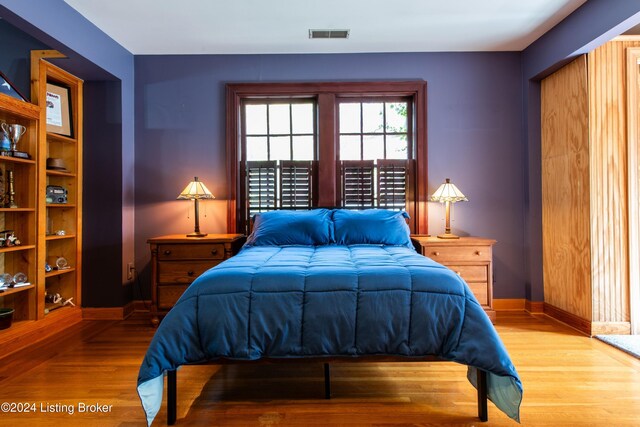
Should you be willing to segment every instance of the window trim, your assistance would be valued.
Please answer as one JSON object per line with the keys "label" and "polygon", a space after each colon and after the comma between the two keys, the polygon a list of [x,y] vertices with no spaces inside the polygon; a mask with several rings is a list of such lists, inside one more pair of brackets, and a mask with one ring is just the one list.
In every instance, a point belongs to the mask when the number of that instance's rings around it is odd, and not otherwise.
{"label": "window trim", "polygon": [[[316,98],[318,119],[318,161],[325,159],[337,159],[337,146],[339,135],[337,111],[337,100],[347,98],[376,99],[376,97],[400,96],[412,98],[415,109],[413,116],[413,129],[415,145],[415,206],[408,212],[416,218],[413,234],[427,234],[427,190],[428,180],[426,93],[426,81],[355,82],[250,83],[235,83],[226,85],[226,133],[228,201],[227,218],[227,229],[229,233],[236,233],[239,210],[238,197],[240,193],[238,176],[240,159],[238,144],[241,133],[241,103],[248,98]],[[318,207],[333,207],[337,198],[336,190],[337,162],[327,162],[325,167],[318,170],[318,182],[334,182],[333,189],[317,200]]]}

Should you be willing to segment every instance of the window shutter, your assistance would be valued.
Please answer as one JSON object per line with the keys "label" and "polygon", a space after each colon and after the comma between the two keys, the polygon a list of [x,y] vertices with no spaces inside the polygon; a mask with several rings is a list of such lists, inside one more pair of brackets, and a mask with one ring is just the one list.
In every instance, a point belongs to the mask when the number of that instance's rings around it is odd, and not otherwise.
{"label": "window shutter", "polygon": [[285,208],[308,208],[312,207],[314,161],[281,161],[280,182],[280,190],[281,194],[280,201],[280,207]]}
{"label": "window shutter", "polygon": [[276,205],[276,161],[247,161],[247,181],[247,210],[250,217],[259,212],[275,209]]}
{"label": "window shutter", "polygon": [[375,183],[374,174],[374,161],[345,160],[341,162],[341,199],[343,207],[355,207],[370,208],[374,207],[374,187]]}
{"label": "window shutter", "polygon": [[407,178],[409,173],[408,160],[386,160],[382,159],[378,161],[378,206],[381,208],[402,210],[406,208],[407,200]]}

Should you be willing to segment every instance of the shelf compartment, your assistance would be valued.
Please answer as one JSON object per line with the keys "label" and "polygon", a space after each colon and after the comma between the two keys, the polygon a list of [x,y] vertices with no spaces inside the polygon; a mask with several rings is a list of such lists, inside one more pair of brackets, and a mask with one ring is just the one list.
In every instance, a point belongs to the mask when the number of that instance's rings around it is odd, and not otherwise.
{"label": "shelf compartment", "polygon": [[65,237],[63,236],[56,236],[56,231],[65,230],[65,236],[77,236],[76,223],[76,209],[49,209],[46,213],[46,219],[47,223],[46,228],[47,240],[56,240],[56,237]]}
{"label": "shelf compartment", "polygon": [[8,247],[0,247],[0,253],[25,250],[28,248],[35,248],[38,237],[36,229],[37,221],[35,209],[2,209],[0,212],[0,230],[12,230],[15,236],[21,241],[21,245]]}
{"label": "shelf compartment", "polygon": [[22,246],[17,246],[0,249],[0,273],[7,273],[14,275],[19,272],[21,272],[27,275],[27,281],[33,283],[37,282],[36,271],[36,257],[37,247],[34,245],[20,245]]}
{"label": "shelf compartment", "polygon": [[46,170],[48,178],[56,176],[64,176],[75,177],[75,173],[77,172],[78,161],[77,156],[77,145],[59,141],[57,140],[48,141],[46,148],[46,158],[52,158],[61,159],[66,170],[58,170],[50,169]]}
{"label": "shelf compartment", "polygon": [[36,306],[35,302],[36,294],[36,286],[32,281],[31,284],[26,286],[22,286],[17,288],[5,288],[0,295],[0,305],[7,308],[12,308],[15,310],[13,316],[13,321],[24,320],[33,320],[35,317],[35,310]]}
{"label": "shelf compartment", "polygon": [[71,298],[74,304],[79,305],[79,294],[76,289],[77,281],[76,281],[78,272],[75,267],[63,270],[56,270],[45,274],[45,290],[46,294],[60,294],[63,302]]}
{"label": "shelf compartment", "polygon": [[17,208],[8,208],[8,198],[3,196],[2,205],[5,209],[10,209],[31,208],[36,206],[36,194],[35,189],[37,184],[36,171],[33,165],[27,165],[17,162],[13,162],[0,161],[0,171],[3,182],[3,191],[8,194],[10,185],[9,182],[9,175],[12,174],[13,178],[14,202]]}
{"label": "shelf compartment", "polygon": [[[59,203],[62,205],[75,205],[78,197],[77,192],[78,185],[77,181],[77,177],[71,172],[67,173],[61,172],[53,173],[47,172],[46,181],[46,185],[56,186],[64,188],[66,191],[66,199],[67,203]],[[49,203],[47,206],[51,205],[57,203]]]}
{"label": "shelf compartment", "polygon": [[62,275],[74,269],[76,265],[77,252],[76,239],[54,239],[46,241],[46,245],[45,262],[49,264],[50,266],[55,267],[59,258],[63,258],[67,261],[67,265],[73,268],[61,270],[55,270],[45,274],[45,277],[51,277],[57,275]]}

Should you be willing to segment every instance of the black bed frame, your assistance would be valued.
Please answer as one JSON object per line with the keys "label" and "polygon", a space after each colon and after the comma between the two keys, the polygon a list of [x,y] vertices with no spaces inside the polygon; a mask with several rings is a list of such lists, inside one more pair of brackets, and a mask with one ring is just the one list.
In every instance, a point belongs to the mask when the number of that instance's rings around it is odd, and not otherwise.
{"label": "black bed frame", "polygon": [[[263,359],[256,361],[220,360],[209,364],[234,364],[257,363],[308,362],[319,362],[324,364],[324,377],[325,399],[331,399],[330,362],[379,362],[384,361],[388,362],[425,361],[445,361],[431,356],[429,357],[416,358],[370,357],[344,358],[308,358],[291,360]],[[167,425],[174,425],[177,417],[177,370],[167,370]],[[485,370],[477,369],[477,398],[478,416],[480,421],[484,422],[488,421],[487,399],[487,374]]]}

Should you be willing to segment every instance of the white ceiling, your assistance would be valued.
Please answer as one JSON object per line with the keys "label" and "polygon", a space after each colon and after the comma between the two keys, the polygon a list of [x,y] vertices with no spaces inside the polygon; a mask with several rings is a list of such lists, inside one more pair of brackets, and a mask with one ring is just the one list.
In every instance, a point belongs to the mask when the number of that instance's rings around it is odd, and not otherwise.
{"label": "white ceiling", "polygon": [[[71,6],[133,54],[237,54],[260,53],[430,52],[441,51],[521,51],[584,3],[586,0],[287,0],[104,0],[64,0]],[[346,40],[312,40],[308,38],[308,29],[350,29],[350,37]]]}

